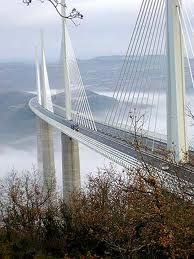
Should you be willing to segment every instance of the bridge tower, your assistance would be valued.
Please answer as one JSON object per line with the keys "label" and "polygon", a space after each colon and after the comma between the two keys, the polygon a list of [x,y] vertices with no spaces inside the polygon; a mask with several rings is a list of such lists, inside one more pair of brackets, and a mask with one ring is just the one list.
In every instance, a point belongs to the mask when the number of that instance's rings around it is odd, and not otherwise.
{"label": "bridge tower", "polygon": [[[55,178],[55,164],[54,159],[53,136],[53,130],[51,126],[43,120],[37,117],[37,143],[38,167],[40,171],[43,175],[42,176],[43,184],[46,190],[51,190],[49,189],[55,188],[56,179]],[[43,40],[43,33],[41,36],[41,57],[42,61],[40,66],[38,60],[38,55],[36,50],[36,82],[37,86],[38,100],[39,104],[43,106],[44,108],[53,112],[50,88],[49,84],[46,63]]]}
{"label": "bridge tower", "polygon": [[174,152],[175,156],[175,160],[178,162],[186,162],[187,160],[188,147],[186,135],[185,107],[185,83],[184,62],[183,47],[182,28],[181,28],[179,12],[181,0],[166,0],[167,8],[167,46],[168,68],[168,77],[167,100],[167,146],[169,150]]}
{"label": "bridge tower", "polygon": [[[63,195],[64,199],[68,199],[68,197],[72,191],[80,188],[80,166],[79,149],[79,145],[77,141],[69,137],[63,133],[61,133],[62,153],[62,164],[63,186]],[[67,31],[66,24],[66,19],[62,17],[62,34],[61,55],[62,67],[63,77],[65,89],[65,115],[67,120],[71,120],[72,118],[71,114],[72,110],[72,105],[71,86],[68,66],[67,53],[67,38],[66,29]],[[62,14],[65,18],[66,14],[66,5],[65,0],[61,0],[62,6]]]}

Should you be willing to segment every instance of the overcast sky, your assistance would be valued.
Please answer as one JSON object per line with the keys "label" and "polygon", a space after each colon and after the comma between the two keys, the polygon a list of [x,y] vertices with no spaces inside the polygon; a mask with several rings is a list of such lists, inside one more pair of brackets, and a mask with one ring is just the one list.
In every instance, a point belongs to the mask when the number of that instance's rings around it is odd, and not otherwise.
{"label": "overcast sky", "polygon": [[[73,44],[77,57],[82,58],[88,58],[98,56],[124,54],[127,48],[132,29],[134,25],[138,10],[140,6],[141,0],[71,0],[67,0],[67,4],[70,8],[75,7],[85,16],[80,26],[76,27],[69,23],[69,27]],[[21,0],[1,0],[0,17],[0,59],[3,61],[21,61],[32,60],[34,55],[34,48],[39,42],[39,34],[41,27],[44,31],[45,37],[46,53],[49,60],[57,59],[59,52],[61,30],[60,18],[49,3],[42,4],[37,0],[29,7],[25,6]]]}

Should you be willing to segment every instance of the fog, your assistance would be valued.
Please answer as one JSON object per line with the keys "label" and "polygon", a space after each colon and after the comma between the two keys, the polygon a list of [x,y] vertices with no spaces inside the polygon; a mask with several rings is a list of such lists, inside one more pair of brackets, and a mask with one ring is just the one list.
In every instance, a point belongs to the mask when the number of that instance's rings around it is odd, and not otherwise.
{"label": "fog", "polygon": [[[12,147],[8,146],[0,146],[0,158],[1,170],[0,177],[5,177],[14,170],[19,172],[26,171],[32,171],[37,168],[37,154],[35,138],[33,137],[28,139],[30,144],[30,148],[22,150],[20,149],[16,149]],[[85,145],[80,144],[80,159],[81,181],[83,187],[87,181],[87,176],[91,174],[95,174],[98,168],[104,168],[104,166],[108,166],[112,162],[95,152],[89,149]],[[61,188],[62,180],[62,166],[60,138],[60,132],[56,131],[54,135],[55,162],[57,183],[58,187]],[[21,147],[23,141],[21,138]]]}
{"label": "fog", "polygon": [[[78,9],[84,16],[84,20],[82,21],[80,26],[74,26],[72,22],[69,22],[69,25],[74,45],[79,58],[86,58],[101,55],[123,54],[126,50],[131,32],[137,15],[141,0],[134,1],[122,0],[118,1],[114,0],[89,0],[79,0],[73,1],[67,0],[67,5],[69,8],[68,13],[74,7]],[[0,27],[1,35],[1,43],[0,54],[1,60],[12,61],[34,60],[34,50],[35,46],[39,45],[40,39],[40,30],[43,29],[45,33],[45,38],[48,60],[58,59],[60,45],[61,31],[61,19],[52,6],[46,0],[42,5],[40,0],[35,1],[28,7],[22,3],[22,0],[12,1],[1,1],[0,15],[1,19]],[[110,49],[110,43],[112,46]]]}

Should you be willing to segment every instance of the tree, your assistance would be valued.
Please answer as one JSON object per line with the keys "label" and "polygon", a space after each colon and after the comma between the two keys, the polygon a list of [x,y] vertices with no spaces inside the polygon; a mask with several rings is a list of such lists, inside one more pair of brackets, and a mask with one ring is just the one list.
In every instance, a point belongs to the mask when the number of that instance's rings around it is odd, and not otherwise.
{"label": "tree", "polygon": [[0,255],[24,256],[28,257],[37,255],[51,255],[57,258],[63,258],[67,255],[71,258],[126,258],[136,259],[143,258],[147,259],[194,258],[194,225],[193,186],[186,182],[174,177],[172,182],[167,183],[165,179],[153,168],[148,170],[141,165],[136,168],[120,172],[112,166],[99,170],[97,176],[90,176],[86,188],[78,192],[72,194],[67,204],[54,189],[50,192],[45,192],[41,185],[37,173],[18,174],[14,172],[5,180],[1,180],[0,189]]}

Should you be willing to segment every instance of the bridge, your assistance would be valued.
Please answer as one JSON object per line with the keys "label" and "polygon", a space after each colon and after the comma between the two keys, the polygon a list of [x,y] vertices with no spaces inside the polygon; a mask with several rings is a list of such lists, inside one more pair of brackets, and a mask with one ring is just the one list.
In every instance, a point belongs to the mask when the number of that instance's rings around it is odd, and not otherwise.
{"label": "bridge", "polygon": [[[185,164],[184,171],[181,176],[184,180],[190,179],[194,182],[194,174],[192,165],[189,161],[193,154],[188,141],[186,117],[184,51],[187,57],[189,72],[193,88],[194,82],[189,55],[188,45],[193,50],[189,33],[192,28],[192,24],[187,11],[181,0],[142,0],[141,5],[135,26],[123,64],[118,81],[115,85],[113,100],[106,114],[105,119],[97,120],[93,113],[88,92],[83,83],[75,55],[71,43],[65,19],[62,19],[62,37],[60,61],[59,67],[61,72],[64,89],[62,96],[63,104],[51,95],[51,89],[49,83],[44,46],[43,34],[41,38],[41,64],[39,63],[38,52],[36,50],[36,68],[37,98],[33,98],[28,105],[37,117],[37,140],[39,169],[42,173],[45,186],[49,186],[55,177],[55,167],[53,143],[53,128],[57,128],[61,133],[63,184],[63,194],[65,198],[75,189],[80,189],[80,176],[79,143],[81,143],[125,168],[135,167],[143,162],[150,164],[162,172],[166,163],[166,156],[173,155],[175,160],[174,169],[181,163]],[[160,95],[163,89],[166,94],[166,108],[164,112],[166,117],[166,135],[157,131]],[[149,71],[156,68],[158,74],[163,78],[162,83],[158,83],[156,79],[150,78]],[[67,10],[62,9],[63,16]]]}

